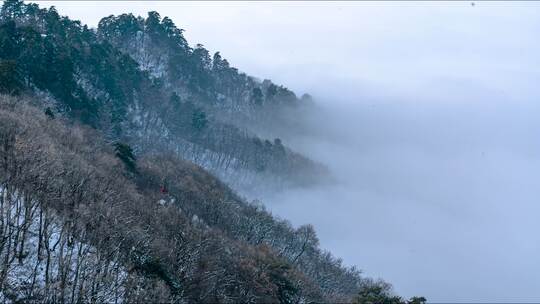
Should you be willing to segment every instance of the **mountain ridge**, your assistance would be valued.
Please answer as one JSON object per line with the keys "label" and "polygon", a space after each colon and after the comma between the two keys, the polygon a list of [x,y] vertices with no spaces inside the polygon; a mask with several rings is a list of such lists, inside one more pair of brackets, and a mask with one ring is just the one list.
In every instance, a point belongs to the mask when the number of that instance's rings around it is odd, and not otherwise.
{"label": "mountain ridge", "polygon": [[[153,12],[145,19],[127,15],[105,17],[96,30],[61,16],[54,10],[41,10],[34,4],[20,6],[13,5],[2,12],[14,22],[4,24],[2,29],[9,38],[2,42],[2,58],[16,65],[10,68],[16,71],[25,81],[11,80],[21,89],[29,89],[45,97],[57,113],[65,113],[104,131],[109,138],[125,141],[134,147],[136,152],[157,149],[167,149],[206,168],[236,188],[252,188],[258,185],[299,185],[314,182],[310,177],[321,177],[328,172],[324,167],[284,146],[280,139],[269,140],[261,138],[243,124],[236,124],[235,121],[262,121],[261,116],[271,121],[280,116],[271,113],[299,106],[300,101],[291,91],[266,81],[260,83],[233,68],[217,53],[210,59],[207,51],[199,45],[192,50],[172,21]],[[117,36],[129,38],[122,39],[133,44],[136,51],[129,52],[117,45]],[[24,52],[29,49],[41,49],[41,52]],[[164,66],[169,68],[150,68]]]}

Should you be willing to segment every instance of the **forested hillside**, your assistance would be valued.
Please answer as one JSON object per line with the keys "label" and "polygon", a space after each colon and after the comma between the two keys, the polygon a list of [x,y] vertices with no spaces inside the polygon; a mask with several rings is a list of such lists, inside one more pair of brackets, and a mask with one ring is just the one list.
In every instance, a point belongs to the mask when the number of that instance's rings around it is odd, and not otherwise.
{"label": "forested hillside", "polygon": [[[392,295],[388,284],[362,277],[357,269],[344,266],[340,259],[321,249],[313,227],[307,225],[296,228],[269,213],[260,202],[247,202],[229,186],[244,187],[263,182],[291,185],[314,182],[316,176],[326,173],[323,167],[290,150],[278,139],[268,140],[260,138],[248,127],[267,111],[266,119],[279,121],[281,112],[304,102],[287,89],[241,74],[217,54],[212,59],[202,46],[191,48],[171,20],[152,13],[145,19],[128,15],[104,18],[96,30],[61,16],[55,10],[11,0],[3,3],[0,18],[0,302],[88,302],[263,303],[357,302],[362,303],[406,303],[403,299]],[[420,297],[410,303],[423,302]]]}
{"label": "forested hillside", "polygon": [[[341,299],[355,292],[361,281],[356,271],[343,268],[338,260],[318,249],[316,236],[309,225],[295,230],[287,223],[275,219],[260,206],[243,202],[220,182],[199,168],[170,155],[150,156],[136,160],[136,166],[129,167],[121,151],[109,145],[93,130],[58,118],[54,119],[18,98],[2,97],[0,105],[0,138],[2,142],[0,181],[1,238],[0,255],[2,262],[0,281],[4,297],[9,300],[83,301],[101,302],[121,299],[139,302],[144,300],[161,301],[216,302],[291,301],[302,298],[317,300],[326,299]],[[166,191],[161,189],[164,178],[169,180]]]}
{"label": "forested hillside", "polygon": [[169,150],[204,167],[237,188],[252,188],[259,185],[275,186],[309,184],[325,173],[323,167],[290,150],[277,138],[265,139],[258,136],[247,126],[266,117],[266,121],[278,116],[279,111],[271,110],[299,106],[301,102],[292,92],[269,81],[260,82],[234,69],[217,52],[211,60],[207,50],[200,46],[190,48],[179,30],[168,17],[162,19],[153,11],[146,19],[129,15],[103,18],[97,31],[58,14],[54,9],[41,9],[35,4],[24,5],[20,2],[7,1],[2,11],[1,42],[0,55],[6,91],[31,91],[44,99],[54,113],[66,114],[103,131],[109,139],[126,141],[139,153],[164,150]]}

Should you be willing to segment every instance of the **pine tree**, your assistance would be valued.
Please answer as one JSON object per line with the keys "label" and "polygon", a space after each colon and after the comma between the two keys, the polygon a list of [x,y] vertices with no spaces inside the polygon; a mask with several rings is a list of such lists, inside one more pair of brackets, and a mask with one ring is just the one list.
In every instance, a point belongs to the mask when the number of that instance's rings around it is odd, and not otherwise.
{"label": "pine tree", "polygon": [[47,107],[44,112],[46,116],[50,119],[55,119],[55,116],[50,107]]}
{"label": "pine tree", "polygon": [[135,173],[137,172],[136,163],[136,157],[134,156],[133,149],[127,144],[118,142],[114,144],[116,158],[117,156],[124,164],[126,168],[129,172]]}
{"label": "pine tree", "polygon": [[16,94],[20,91],[22,84],[19,78],[20,78],[17,70],[17,66],[16,61],[12,60],[0,60],[0,93]]}
{"label": "pine tree", "polygon": [[199,109],[197,109],[193,112],[192,119],[192,127],[199,131],[205,128],[208,122],[208,120],[205,112]]}

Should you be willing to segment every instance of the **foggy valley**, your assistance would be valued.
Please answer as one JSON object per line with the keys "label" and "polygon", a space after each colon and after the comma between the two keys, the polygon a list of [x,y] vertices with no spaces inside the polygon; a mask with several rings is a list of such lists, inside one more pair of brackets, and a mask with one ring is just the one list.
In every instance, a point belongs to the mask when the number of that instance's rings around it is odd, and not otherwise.
{"label": "foggy valley", "polygon": [[535,259],[540,247],[534,232],[540,228],[536,216],[539,210],[536,201],[540,194],[538,186],[540,163],[534,151],[540,151],[540,143],[533,141],[540,126],[537,118],[540,113],[538,105],[517,102],[511,105],[495,101],[487,108],[474,102],[450,103],[389,101],[371,100],[351,108],[349,104],[322,106],[311,122],[317,133],[292,140],[299,151],[330,166],[336,180],[335,184],[280,193],[267,199],[273,211],[297,224],[313,222],[325,247],[330,248],[349,264],[371,261],[361,267],[367,275],[388,278],[400,294],[411,296],[418,291],[432,301],[493,302],[533,301],[539,297],[535,287],[540,278],[537,274],[540,265]]}

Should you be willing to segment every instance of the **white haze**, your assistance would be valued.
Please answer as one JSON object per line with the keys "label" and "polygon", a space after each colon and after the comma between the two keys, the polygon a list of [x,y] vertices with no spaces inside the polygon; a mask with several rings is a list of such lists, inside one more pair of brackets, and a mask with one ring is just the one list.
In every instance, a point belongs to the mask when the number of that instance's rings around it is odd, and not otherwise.
{"label": "white haze", "polygon": [[141,14],[152,9],[170,17],[183,28],[190,43],[202,42],[211,51],[219,51],[242,71],[284,84],[299,93],[308,92],[316,97],[320,111],[303,117],[312,125],[311,133],[285,140],[287,144],[328,165],[339,184],[275,194],[264,199],[271,210],[296,224],[313,223],[324,246],[350,265],[357,265],[368,275],[382,278],[394,284],[396,292],[404,296],[423,295],[433,302],[540,302],[540,203],[540,4],[530,2],[446,2],[333,2],[231,2],[54,2],[60,12],[95,26],[101,16],[126,12]]}

